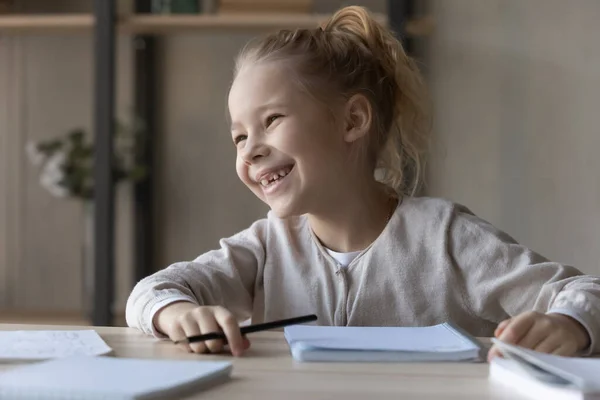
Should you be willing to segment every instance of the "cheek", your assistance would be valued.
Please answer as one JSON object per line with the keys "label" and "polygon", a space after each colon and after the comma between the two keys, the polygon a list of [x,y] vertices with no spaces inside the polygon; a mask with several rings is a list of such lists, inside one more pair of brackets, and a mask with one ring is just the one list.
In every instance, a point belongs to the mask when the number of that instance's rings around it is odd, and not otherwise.
{"label": "cheek", "polygon": [[316,126],[310,126],[305,132],[303,136],[295,143],[293,147],[297,153],[301,154],[308,163],[307,168],[316,169],[329,165],[340,157],[340,153],[344,151],[343,142],[340,140],[336,140],[335,132]]}
{"label": "cheek", "polygon": [[256,196],[264,202],[267,203],[266,199],[265,199],[261,189],[252,179],[250,179],[249,173],[249,169],[245,162],[238,157],[236,159],[236,171],[239,178]]}
{"label": "cheek", "polygon": [[241,157],[236,157],[236,171],[239,178],[244,184],[249,185],[250,181],[248,173],[248,166],[239,158]]}

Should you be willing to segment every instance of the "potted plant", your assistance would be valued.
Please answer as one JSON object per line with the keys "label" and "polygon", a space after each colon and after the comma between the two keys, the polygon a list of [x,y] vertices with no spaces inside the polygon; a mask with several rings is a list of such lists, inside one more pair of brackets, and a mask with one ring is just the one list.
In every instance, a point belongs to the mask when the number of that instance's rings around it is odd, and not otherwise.
{"label": "potted plant", "polygon": [[[30,141],[26,146],[27,155],[33,165],[39,167],[40,173],[39,177],[40,183],[54,197],[78,200],[83,206],[82,258],[83,296],[84,308],[87,313],[91,310],[91,296],[93,292],[94,228],[94,206],[93,201],[94,189],[93,164],[94,146],[87,132],[83,129],[78,128],[51,139],[39,141]],[[145,178],[147,174],[146,167],[138,162],[138,156],[144,145],[144,128],[142,123],[138,121],[131,124],[125,124],[116,120],[113,150],[114,154],[113,175],[116,183],[128,181],[133,182],[138,182]]]}

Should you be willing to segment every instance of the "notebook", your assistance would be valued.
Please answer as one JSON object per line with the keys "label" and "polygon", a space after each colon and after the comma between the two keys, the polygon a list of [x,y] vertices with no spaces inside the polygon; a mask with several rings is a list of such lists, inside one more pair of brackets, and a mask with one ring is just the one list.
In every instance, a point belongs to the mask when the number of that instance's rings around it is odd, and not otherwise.
{"label": "notebook", "polygon": [[385,362],[465,361],[476,361],[481,360],[480,352],[482,348],[477,340],[450,323],[444,323],[439,325],[424,327],[336,327],[299,325],[289,326],[284,329],[286,339],[290,347],[293,358],[298,361]]}
{"label": "notebook", "polygon": [[29,399],[81,399],[88,400],[105,399],[116,400],[172,398],[211,386],[227,379],[230,375],[232,366],[231,362],[149,360],[109,357],[74,356],[22,366],[0,373],[0,398],[20,400]]}
{"label": "notebook", "polygon": [[11,362],[38,361],[56,358],[80,355],[87,355],[92,356],[109,354],[113,351],[94,330],[78,330],[72,331],[66,330],[62,331],[58,330],[52,331],[4,331],[0,332],[0,362]]}
{"label": "notebook", "polygon": [[496,357],[491,361],[489,379],[508,387],[530,398],[566,400],[571,399],[600,399],[600,359],[586,358],[564,357],[541,353],[492,339],[493,342],[503,354],[504,358]]}

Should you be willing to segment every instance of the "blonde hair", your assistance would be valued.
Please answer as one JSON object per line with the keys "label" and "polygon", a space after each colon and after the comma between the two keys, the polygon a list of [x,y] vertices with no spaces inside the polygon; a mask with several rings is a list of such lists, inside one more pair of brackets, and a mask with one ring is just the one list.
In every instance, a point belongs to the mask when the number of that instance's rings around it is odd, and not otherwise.
{"label": "blonde hair", "polygon": [[362,94],[368,99],[373,111],[373,131],[369,134],[368,149],[377,169],[381,172],[380,181],[401,195],[415,195],[423,182],[425,153],[428,147],[430,128],[429,109],[422,77],[414,61],[406,53],[392,32],[377,22],[364,7],[350,6],[341,9],[320,27],[313,29],[281,30],[245,47],[236,60],[235,76],[247,62],[259,62],[276,60],[287,61],[296,74],[302,87],[318,99],[332,92],[348,98],[356,94]]}

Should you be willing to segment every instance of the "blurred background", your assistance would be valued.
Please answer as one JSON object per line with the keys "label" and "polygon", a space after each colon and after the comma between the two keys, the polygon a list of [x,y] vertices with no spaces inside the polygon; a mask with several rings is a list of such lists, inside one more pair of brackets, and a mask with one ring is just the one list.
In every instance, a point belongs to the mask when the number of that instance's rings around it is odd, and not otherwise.
{"label": "blurred background", "polygon": [[[434,138],[424,195],[444,197],[463,204],[531,248],[552,259],[576,266],[588,274],[600,275],[600,130],[598,120],[600,113],[600,3],[596,0],[371,0],[355,1],[329,0],[179,0],[115,1],[114,38],[114,127],[115,146],[114,227],[114,264],[99,265],[94,253],[97,216],[92,196],[91,140],[102,128],[98,104],[104,83],[96,72],[110,64],[98,41],[100,1],[70,0],[0,0],[0,322],[27,322],[124,324],[125,301],[136,280],[175,261],[189,260],[218,245],[218,239],[234,234],[268,211],[237,179],[234,167],[235,150],[230,141],[226,103],[235,55],[250,38],[277,28],[313,27],[342,5],[363,4],[398,31],[410,53],[419,60],[431,92],[434,109]],[[94,293],[106,287],[96,279],[113,266],[115,276],[107,281],[115,293],[100,306]],[[98,313],[97,307],[109,307],[109,313]]]}

